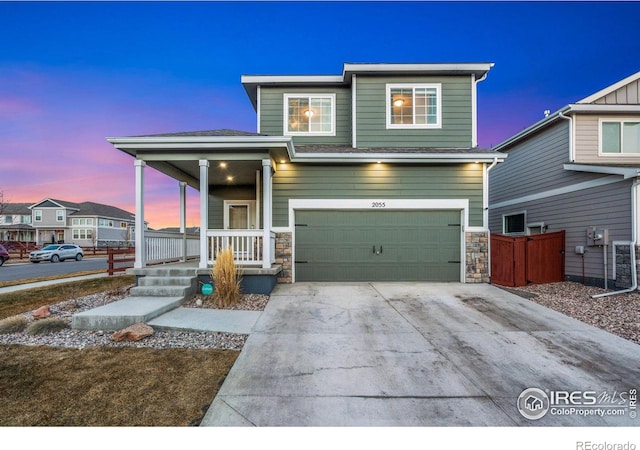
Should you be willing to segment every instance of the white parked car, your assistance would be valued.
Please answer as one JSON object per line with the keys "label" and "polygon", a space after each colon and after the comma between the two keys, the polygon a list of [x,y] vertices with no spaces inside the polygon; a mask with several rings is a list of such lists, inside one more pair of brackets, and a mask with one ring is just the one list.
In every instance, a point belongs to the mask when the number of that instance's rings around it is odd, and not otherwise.
{"label": "white parked car", "polygon": [[83,250],[78,245],[72,244],[50,244],[39,250],[34,251],[29,254],[29,258],[32,263],[38,263],[41,261],[49,261],[53,263],[59,262],[68,259],[74,259],[77,261],[81,261],[84,255]]}

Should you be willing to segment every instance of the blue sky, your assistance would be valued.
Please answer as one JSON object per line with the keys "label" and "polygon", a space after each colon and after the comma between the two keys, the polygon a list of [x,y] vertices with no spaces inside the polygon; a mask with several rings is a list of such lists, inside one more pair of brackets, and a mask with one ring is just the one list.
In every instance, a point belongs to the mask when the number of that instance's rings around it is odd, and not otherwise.
{"label": "blue sky", "polygon": [[[544,109],[556,110],[640,70],[640,2],[253,2],[0,2],[0,154],[0,187],[10,201],[37,201],[48,196],[73,201],[98,201],[133,210],[133,161],[106,142],[104,137],[222,128],[255,131],[255,114],[240,83],[241,74],[340,74],[343,62],[495,62],[495,66],[478,90],[478,143],[485,148],[496,144],[543,117]],[[152,173],[148,182],[148,217],[154,227],[176,225],[178,195],[174,180]]]}

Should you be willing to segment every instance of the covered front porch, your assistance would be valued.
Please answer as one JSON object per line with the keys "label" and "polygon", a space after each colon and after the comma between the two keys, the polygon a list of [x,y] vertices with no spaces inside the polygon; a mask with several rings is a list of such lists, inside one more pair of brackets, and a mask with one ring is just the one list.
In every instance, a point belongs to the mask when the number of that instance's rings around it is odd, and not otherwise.
{"label": "covered front porch", "polygon": [[[276,233],[271,229],[272,175],[277,170],[276,161],[286,157],[290,140],[282,137],[276,138],[250,133],[228,135],[229,129],[195,134],[188,133],[107,139],[117,148],[135,157],[135,190],[136,194],[135,253],[134,273],[161,263],[190,261],[201,271],[208,271],[213,266],[220,251],[232,247],[236,263],[243,268],[243,273],[273,271],[278,269],[276,262]],[[156,231],[147,229],[145,219],[145,170],[150,166],[177,181],[176,195],[180,197],[179,216],[178,229]],[[187,229],[187,210],[186,191],[188,185],[199,191],[199,226]]]}

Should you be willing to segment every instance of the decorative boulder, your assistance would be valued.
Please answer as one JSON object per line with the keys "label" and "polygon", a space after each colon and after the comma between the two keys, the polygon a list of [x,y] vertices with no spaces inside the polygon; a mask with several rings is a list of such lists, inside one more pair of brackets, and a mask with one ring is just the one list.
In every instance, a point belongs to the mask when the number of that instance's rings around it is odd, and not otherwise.
{"label": "decorative boulder", "polygon": [[138,341],[147,337],[153,335],[154,331],[152,327],[146,324],[142,323],[137,323],[114,333],[111,337],[111,339],[117,342],[127,341],[131,342]]}
{"label": "decorative boulder", "polygon": [[33,319],[36,320],[47,318],[51,316],[51,314],[50,309],[48,305],[46,305],[39,308],[33,312]]}

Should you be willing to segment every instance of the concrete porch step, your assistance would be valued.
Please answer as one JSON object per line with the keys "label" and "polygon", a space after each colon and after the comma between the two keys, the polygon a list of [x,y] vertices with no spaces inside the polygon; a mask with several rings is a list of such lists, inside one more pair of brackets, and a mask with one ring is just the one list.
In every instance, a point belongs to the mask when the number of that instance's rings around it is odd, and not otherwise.
{"label": "concrete porch step", "polygon": [[176,267],[170,268],[156,267],[148,267],[143,269],[130,269],[129,272],[136,275],[141,275],[155,277],[193,277],[197,275],[197,268],[189,267]]}
{"label": "concrete porch step", "polygon": [[183,299],[191,293],[191,285],[187,286],[161,285],[154,285],[152,286],[136,286],[130,290],[130,295],[137,297],[179,297]]}
{"label": "concrete porch step", "polygon": [[125,299],[102,306],[91,310],[76,314],[72,317],[72,328],[76,329],[91,330],[118,330],[139,322],[147,322],[167,312],[176,308],[181,304],[183,297],[137,297],[133,296]]}
{"label": "concrete porch step", "polygon": [[146,276],[138,278],[138,286],[191,286],[195,278],[194,276],[187,277],[185,276],[161,277],[159,276]]}

